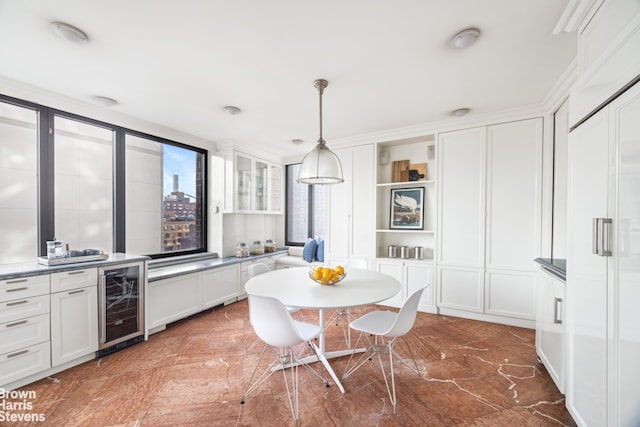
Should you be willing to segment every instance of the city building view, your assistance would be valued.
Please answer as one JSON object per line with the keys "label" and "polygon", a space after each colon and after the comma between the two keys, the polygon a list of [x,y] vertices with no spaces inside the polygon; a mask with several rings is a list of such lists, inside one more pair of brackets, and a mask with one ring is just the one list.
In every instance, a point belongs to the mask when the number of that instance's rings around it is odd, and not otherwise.
{"label": "city building view", "polygon": [[196,197],[185,193],[179,190],[179,175],[173,175],[173,189],[171,193],[164,196],[163,203],[163,252],[186,250],[197,246],[196,231]]}

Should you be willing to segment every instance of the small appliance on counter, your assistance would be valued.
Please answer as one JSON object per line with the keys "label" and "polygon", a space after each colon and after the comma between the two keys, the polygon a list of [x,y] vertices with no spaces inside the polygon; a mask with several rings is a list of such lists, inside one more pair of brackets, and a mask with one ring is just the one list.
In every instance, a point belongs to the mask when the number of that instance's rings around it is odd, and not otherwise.
{"label": "small appliance on counter", "polygon": [[38,257],[38,263],[43,265],[50,266],[79,263],[83,262],[98,261],[107,259],[108,255],[103,253],[103,251],[95,249],[70,250],[68,244],[65,245],[62,240],[55,240],[51,241],[47,241],[47,257]]}

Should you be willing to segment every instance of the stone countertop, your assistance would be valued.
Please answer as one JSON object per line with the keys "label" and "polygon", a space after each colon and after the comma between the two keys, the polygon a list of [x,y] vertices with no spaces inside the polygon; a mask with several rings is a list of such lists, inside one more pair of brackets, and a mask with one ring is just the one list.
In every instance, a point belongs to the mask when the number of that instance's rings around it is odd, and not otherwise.
{"label": "stone countertop", "polygon": [[151,282],[159,280],[210,269],[223,267],[268,257],[275,255],[287,253],[287,248],[280,248],[275,251],[262,254],[239,258],[234,256],[226,257],[219,257],[215,254],[211,253],[192,256],[153,260],[148,263],[148,281]]}
{"label": "stone countertop", "polygon": [[102,260],[72,263],[50,266],[43,265],[38,263],[37,259],[32,262],[28,262],[5,264],[0,264],[0,280],[5,280],[33,276],[48,274],[59,272],[82,269],[89,267],[99,267],[112,265],[122,263],[142,261],[148,261],[149,257],[145,256],[120,253],[112,253],[106,258]]}
{"label": "stone countertop", "polygon": [[564,282],[566,282],[566,277],[567,273],[566,268],[566,259],[548,258],[536,258],[534,261],[540,264],[541,268],[558,278]]}

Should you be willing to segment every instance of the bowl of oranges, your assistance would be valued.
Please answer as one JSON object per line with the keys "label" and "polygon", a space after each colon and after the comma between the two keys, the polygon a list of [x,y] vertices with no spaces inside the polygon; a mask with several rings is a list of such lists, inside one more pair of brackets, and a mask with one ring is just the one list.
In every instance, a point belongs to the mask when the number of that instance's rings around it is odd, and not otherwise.
{"label": "bowl of oranges", "polygon": [[309,273],[309,277],[314,281],[323,285],[334,285],[340,282],[346,275],[343,267],[339,265],[335,267],[319,266],[312,266]]}

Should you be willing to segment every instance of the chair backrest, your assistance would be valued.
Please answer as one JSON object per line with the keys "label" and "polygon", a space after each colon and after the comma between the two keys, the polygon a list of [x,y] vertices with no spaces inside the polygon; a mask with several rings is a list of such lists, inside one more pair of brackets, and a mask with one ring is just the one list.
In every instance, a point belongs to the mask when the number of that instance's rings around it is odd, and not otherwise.
{"label": "chair backrest", "polygon": [[347,268],[352,268],[367,269],[367,263],[366,259],[360,258],[349,258],[345,263],[344,267]]}
{"label": "chair backrest", "polygon": [[278,347],[284,347],[299,344],[305,341],[299,334],[293,320],[286,307],[278,300],[274,298],[248,295],[250,322],[255,332],[261,340],[270,345]]}
{"label": "chair backrest", "polygon": [[266,264],[262,263],[254,263],[250,265],[249,264],[248,271],[249,277],[251,278],[256,276],[270,271],[268,266]]}
{"label": "chair backrest", "polygon": [[417,314],[418,305],[423,292],[428,287],[428,283],[423,287],[415,291],[405,302],[399,312],[395,322],[388,332],[381,335],[389,337],[402,336],[409,332],[414,325]]}

